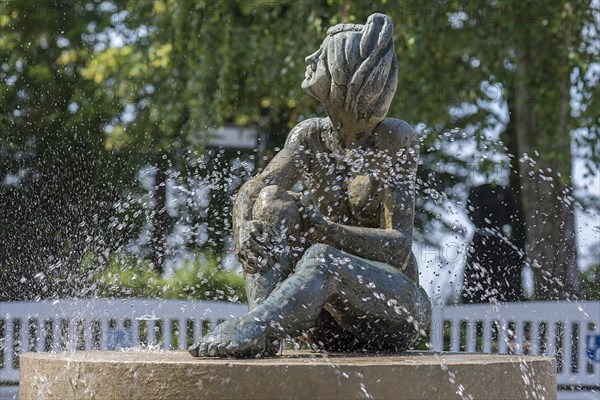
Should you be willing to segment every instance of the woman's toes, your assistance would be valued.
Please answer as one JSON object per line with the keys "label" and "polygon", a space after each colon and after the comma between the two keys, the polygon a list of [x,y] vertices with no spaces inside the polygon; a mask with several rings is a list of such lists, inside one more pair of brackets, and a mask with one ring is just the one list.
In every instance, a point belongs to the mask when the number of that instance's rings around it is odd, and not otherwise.
{"label": "woman's toes", "polygon": [[198,344],[190,347],[189,351],[193,356],[200,357],[225,357],[229,356],[238,357],[246,357],[250,355],[269,354],[273,353],[267,343],[267,336],[264,327],[258,325],[254,319],[244,320],[245,319],[237,320],[233,319],[218,326]]}
{"label": "woman's toes", "polygon": [[222,343],[217,346],[217,351],[218,355],[222,356],[227,354],[226,348],[228,347],[229,343]]}
{"label": "woman's toes", "polygon": [[235,355],[236,351],[237,349],[238,351],[238,347],[236,344],[232,343],[229,344],[229,345],[225,347],[225,352],[229,355]]}
{"label": "woman's toes", "polygon": [[198,350],[199,354],[199,356],[207,356],[208,354],[208,347],[207,343],[201,343]]}
{"label": "woman's toes", "polygon": [[194,357],[199,357],[200,355],[200,344],[194,344],[188,348],[189,353]]}
{"label": "woman's toes", "polygon": [[208,343],[207,354],[207,355],[213,357],[217,356],[216,351],[216,346],[214,343],[210,343],[209,345]]}
{"label": "woman's toes", "polygon": [[201,342],[193,345],[188,348],[189,353],[194,357],[204,357],[208,355],[208,350],[207,343],[203,342]]}

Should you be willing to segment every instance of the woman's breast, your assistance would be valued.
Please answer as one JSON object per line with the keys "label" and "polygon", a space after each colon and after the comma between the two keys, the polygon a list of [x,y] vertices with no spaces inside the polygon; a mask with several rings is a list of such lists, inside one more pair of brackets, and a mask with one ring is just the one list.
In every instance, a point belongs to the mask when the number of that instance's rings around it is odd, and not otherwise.
{"label": "woman's breast", "polygon": [[371,175],[359,175],[350,181],[347,190],[347,196],[350,211],[355,219],[362,225],[367,226],[378,226],[380,219],[381,202],[382,198],[381,194],[382,190],[379,181]]}
{"label": "woman's breast", "polygon": [[379,227],[383,184],[379,176],[385,163],[379,158],[383,157],[371,150],[367,151],[350,151],[343,155],[333,154],[329,152],[317,151],[311,152],[311,156],[308,160],[307,167],[303,172],[304,187],[309,189],[312,202],[320,212],[334,222],[349,225],[368,227]]}
{"label": "woman's breast", "polygon": [[334,222],[349,225],[368,227],[379,227],[380,224],[381,194],[380,182],[371,176],[365,175],[360,175],[352,178],[340,179],[325,184],[317,185],[312,192],[312,201],[320,212]]}

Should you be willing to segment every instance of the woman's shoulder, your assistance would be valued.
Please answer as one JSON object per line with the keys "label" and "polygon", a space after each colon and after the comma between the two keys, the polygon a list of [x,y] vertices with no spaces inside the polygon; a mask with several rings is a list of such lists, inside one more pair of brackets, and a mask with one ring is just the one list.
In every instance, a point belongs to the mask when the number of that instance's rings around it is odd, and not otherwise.
{"label": "woman's shoulder", "polygon": [[384,146],[389,149],[396,149],[412,147],[416,146],[418,143],[418,138],[412,126],[403,120],[395,118],[386,118],[376,127],[375,131],[380,138]]}
{"label": "woman's shoulder", "polygon": [[289,133],[286,141],[285,146],[292,146],[303,143],[308,139],[312,138],[319,137],[327,122],[326,118],[320,118],[316,117],[304,120],[295,126]]}

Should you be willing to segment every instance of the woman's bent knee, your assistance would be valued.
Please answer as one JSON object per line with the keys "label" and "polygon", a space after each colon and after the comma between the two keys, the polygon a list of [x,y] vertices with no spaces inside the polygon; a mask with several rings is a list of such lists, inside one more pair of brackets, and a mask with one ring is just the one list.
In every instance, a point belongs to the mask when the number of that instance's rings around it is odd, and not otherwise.
{"label": "woman's bent knee", "polygon": [[332,247],[328,245],[319,243],[311,246],[304,254],[302,258],[299,263],[299,268],[320,268],[326,265],[331,264],[333,253],[337,251]]}
{"label": "woman's bent knee", "polygon": [[304,258],[316,258],[321,257],[332,254],[335,250],[333,247],[326,244],[320,243],[319,243],[312,245],[306,252]]}
{"label": "woman's bent knee", "polygon": [[284,188],[278,185],[268,185],[261,189],[259,193],[257,201],[266,201],[283,200],[287,200],[287,199],[291,200],[291,197]]}

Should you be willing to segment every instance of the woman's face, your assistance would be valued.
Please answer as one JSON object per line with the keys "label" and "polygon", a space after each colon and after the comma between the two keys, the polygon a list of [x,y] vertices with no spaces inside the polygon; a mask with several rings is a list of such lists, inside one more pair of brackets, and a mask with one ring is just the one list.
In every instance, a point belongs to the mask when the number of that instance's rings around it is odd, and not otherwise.
{"label": "woman's face", "polygon": [[305,78],[301,85],[302,89],[307,93],[317,99],[322,103],[329,98],[331,87],[331,77],[327,67],[327,62],[326,58],[327,50],[327,44],[330,38],[326,38],[320,48],[314,53],[306,57],[305,60],[308,64],[305,74]]}

